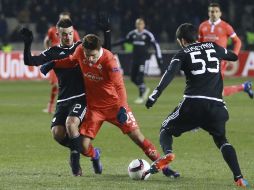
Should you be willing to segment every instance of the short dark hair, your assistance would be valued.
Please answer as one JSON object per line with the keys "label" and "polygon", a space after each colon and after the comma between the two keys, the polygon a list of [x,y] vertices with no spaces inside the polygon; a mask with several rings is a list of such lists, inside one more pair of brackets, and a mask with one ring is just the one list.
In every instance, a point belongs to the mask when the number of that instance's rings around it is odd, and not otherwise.
{"label": "short dark hair", "polygon": [[211,7],[219,7],[217,8],[221,9],[221,7],[219,3],[213,2],[209,4],[208,9]]}
{"label": "short dark hair", "polygon": [[100,39],[97,35],[93,34],[86,34],[88,35],[84,36],[82,43],[82,45],[85,49],[94,50],[99,50],[102,46],[101,40]]}
{"label": "short dark hair", "polygon": [[59,28],[61,27],[62,28],[67,28],[73,26],[72,21],[69,19],[61,19],[57,22],[56,27]]}
{"label": "short dark hair", "polygon": [[186,23],[182,24],[177,28],[176,33],[176,38],[180,39],[184,38],[183,39],[187,41],[185,42],[191,43],[196,41],[198,37],[198,33],[196,27],[190,23]]}

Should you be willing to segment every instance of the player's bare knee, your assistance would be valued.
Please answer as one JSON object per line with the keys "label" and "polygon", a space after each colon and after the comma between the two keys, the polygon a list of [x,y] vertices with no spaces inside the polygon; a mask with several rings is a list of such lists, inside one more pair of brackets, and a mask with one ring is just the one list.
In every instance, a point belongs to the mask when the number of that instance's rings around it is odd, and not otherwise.
{"label": "player's bare knee", "polygon": [[79,118],[75,117],[67,117],[66,122],[66,129],[69,136],[75,136],[79,134],[78,130],[79,131],[78,127],[80,123],[80,122]]}

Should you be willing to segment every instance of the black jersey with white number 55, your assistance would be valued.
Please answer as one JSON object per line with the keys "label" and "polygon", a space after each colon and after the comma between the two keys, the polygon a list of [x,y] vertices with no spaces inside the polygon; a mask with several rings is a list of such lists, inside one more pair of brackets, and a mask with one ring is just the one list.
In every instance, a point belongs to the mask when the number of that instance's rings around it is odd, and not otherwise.
{"label": "black jersey with white number 55", "polygon": [[236,61],[238,57],[233,52],[219,46],[212,42],[204,42],[202,43],[194,43],[187,46],[180,50],[178,53],[174,55],[168,68],[164,74],[159,84],[156,88],[160,94],[171,81],[176,73],[182,70],[186,77],[186,87],[184,93],[184,97],[195,98],[202,98],[222,101],[223,82],[220,68],[221,60]]}

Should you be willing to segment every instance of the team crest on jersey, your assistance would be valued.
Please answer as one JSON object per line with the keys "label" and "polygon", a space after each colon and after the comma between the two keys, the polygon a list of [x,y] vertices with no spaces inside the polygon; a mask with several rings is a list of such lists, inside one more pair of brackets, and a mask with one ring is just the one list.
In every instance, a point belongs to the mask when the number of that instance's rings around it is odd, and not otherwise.
{"label": "team crest on jersey", "polygon": [[145,37],[147,36],[143,35],[140,37],[144,40],[147,38]]}
{"label": "team crest on jersey", "polygon": [[134,40],[137,36],[138,35],[133,35]]}

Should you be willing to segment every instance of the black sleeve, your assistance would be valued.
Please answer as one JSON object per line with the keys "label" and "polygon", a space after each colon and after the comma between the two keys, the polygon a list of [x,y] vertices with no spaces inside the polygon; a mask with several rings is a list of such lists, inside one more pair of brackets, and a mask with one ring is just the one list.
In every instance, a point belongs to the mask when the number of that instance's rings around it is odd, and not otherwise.
{"label": "black sleeve", "polygon": [[238,58],[238,56],[232,51],[224,48],[215,44],[214,43],[217,54],[218,57],[224,60],[232,61],[236,61]]}
{"label": "black sleeve", "polygon": [[38,66],[44,64],[46,62],[50,61],[50,59],[42,53],[40,55],[36,56],[32,56],[31,53],[31,44],[25,44],[23,55],[24,59],[24,63],[25,65],[34,66]]}
{"label": "black sleeve", "polygon": [[182,62],[180,58],[177,58],[177,56],[174,56],[171,61],[167,69],[163,75],[158,86],[155,88],[160,92],[158,93],[162,93],[164,89],[168,86],[175,76],[177,74],[178,74],[181,69],[181,66]]}
{"label": "black sleeve", "polygon": [[110,50],[111,52],[111,30],[106,30],[108,31],[104,31],[104,43],[103,47],[106,49]]}

